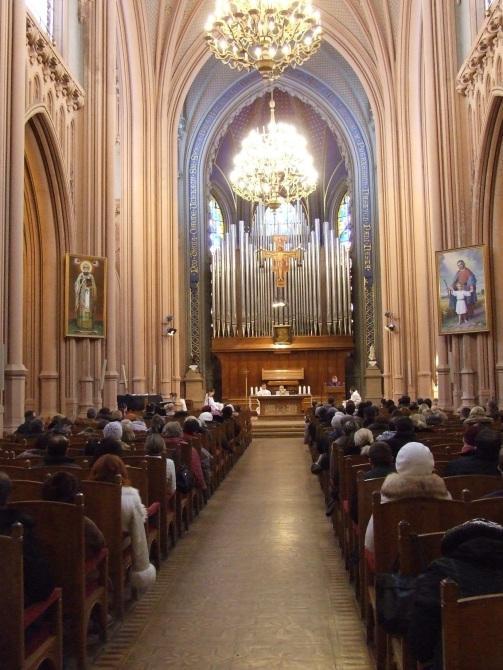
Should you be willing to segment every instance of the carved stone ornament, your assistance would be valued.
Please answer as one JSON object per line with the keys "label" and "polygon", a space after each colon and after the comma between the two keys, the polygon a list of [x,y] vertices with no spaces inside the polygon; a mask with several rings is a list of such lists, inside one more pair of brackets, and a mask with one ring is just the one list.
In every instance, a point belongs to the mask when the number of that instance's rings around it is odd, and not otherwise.
{"label": "carved stone ornament", "polygon": [[75,80],[47,35],[39,28],[34,18],[27,11],[26,28],[26,36],[30,63],[38,62],[42,67],[43,74],[45,81],[53,81],[57,96],[66,98],[68,110],[78,110],[84,106],[84,91]]}
{"label": "carved stone ornament", "polygon": [[478,77],[483,73],[485,60],[495,51],[498,44],[502,42],[503,38],[503,0],[499,0],[490,10],[473,49],[464,64],[457,78],[457,91],[464,95],[468,95],[473,88]]}

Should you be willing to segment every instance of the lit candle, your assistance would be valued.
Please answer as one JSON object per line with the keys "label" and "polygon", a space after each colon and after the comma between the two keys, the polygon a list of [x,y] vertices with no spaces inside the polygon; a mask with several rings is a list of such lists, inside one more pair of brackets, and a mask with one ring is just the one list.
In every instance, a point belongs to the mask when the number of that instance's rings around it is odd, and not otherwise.
{"label": "lit candle", "polygon": [[307,388],[307,394],[310,395],[311,395],[311,389],[309,385]]}
{"label": "lit candle", "polygon": [[298,389],[298,393],[300,396],[301,392],[301,387],[299,384]]}
{"label": "lit candle", "polygon": [[253,392],[253,387],[250,387],[250,395],[251,395],[255,394]]}

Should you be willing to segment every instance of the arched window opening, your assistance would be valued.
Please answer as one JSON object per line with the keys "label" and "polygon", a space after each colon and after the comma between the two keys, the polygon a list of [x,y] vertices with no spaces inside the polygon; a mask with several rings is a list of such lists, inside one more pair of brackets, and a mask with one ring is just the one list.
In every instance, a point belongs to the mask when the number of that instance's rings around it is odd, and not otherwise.
{"label": "arched window opening", "polygon": [[26,0],[26,5],[43,30],[48,34],[52,40],[54,37],[54,4],[53,0]]}
{"label": "arched window opening", "polygon": [[351,245],[351,199],[348,192],[346,192],[340,204],[337,215],[337,228],[339,240],[342,244]]}
{"label": "arched window opening", "polygon": [[288,235],[294,225],[299,223],[300,219],[299,213],[300,207],[300,202],[296,207],[290,203],[283,203],[276,209],[266,208],[264,216],[265,231],[268,236],[275,235]]}
{"label": "arched window opening", "polygon": [[224,222],[222,210],[215,198],[210,198],[208,208],[208,227],[210,251],[213,252],[221,247],[221,242],[224,236]]}

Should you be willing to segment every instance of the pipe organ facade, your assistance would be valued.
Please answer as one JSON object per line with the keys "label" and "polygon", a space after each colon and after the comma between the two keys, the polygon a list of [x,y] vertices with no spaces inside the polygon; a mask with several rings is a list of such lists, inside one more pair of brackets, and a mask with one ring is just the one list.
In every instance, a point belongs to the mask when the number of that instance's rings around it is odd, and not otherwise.
{"label": "pipe organ facade", "polygon": [[[293,336],[352,336],[351,264],[350,245],[340,242],[335,223],[316,220],[311,227],[307,221],[301,206],[297,206],[297,215],[294,223],[277,223],[271,213],[258,206],[250,230],[243,221],[229,226],[219,245],[212,249],[212,333],[214,338],[231,337],[265,337],[273,335],[273,324],[289,324]],[[278,287],[277,267],[275,263],[282,263],[285,276],[284,287]],[[277,240],[282,237],[284,250],[278,250]]]}

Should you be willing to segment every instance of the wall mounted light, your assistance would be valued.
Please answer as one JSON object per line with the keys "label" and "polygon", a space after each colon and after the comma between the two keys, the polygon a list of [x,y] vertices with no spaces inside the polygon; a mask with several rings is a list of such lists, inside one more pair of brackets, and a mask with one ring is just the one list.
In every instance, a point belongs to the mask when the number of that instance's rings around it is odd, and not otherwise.
{"label": "wall mounted light", "polygon": [[171,325],[173,321],[173,316],[171,315],[167,315],[163,321],[162,324],[164,326],[168,326],[165,331],[163,327],[163,335],[173,337],[177,331],[178,330]]}
{"label": "wall mounted light", "polygon": [[397,328],[397,324],[395,323],[395,319],[391,311],[386,311],[384,314],[387,320],[385,327],[389,332],[395,332]]}

